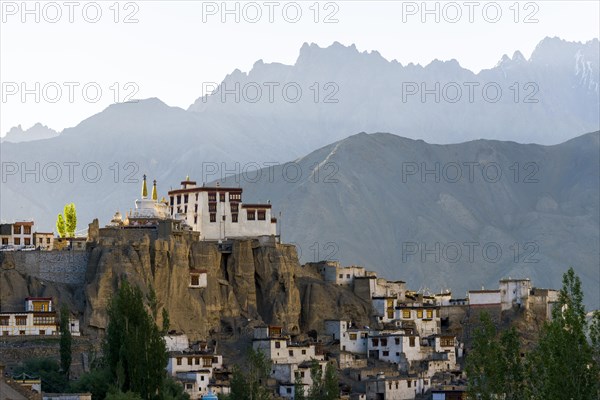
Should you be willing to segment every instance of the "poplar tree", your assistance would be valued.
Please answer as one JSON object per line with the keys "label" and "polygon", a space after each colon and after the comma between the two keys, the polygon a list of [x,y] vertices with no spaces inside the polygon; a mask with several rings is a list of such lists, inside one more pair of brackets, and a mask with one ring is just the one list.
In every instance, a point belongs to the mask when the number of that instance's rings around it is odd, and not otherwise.
{"label": "poplar tree", "polygon": [[[558,301],[552,312],[552,320],[543,327],[538,345],[529,357],[528,381],[530,385],[531,398],[538,400],[547,399],[594,399],[598,398],[600,387],[600,372],[597,359],[594,359],[594,341],[599,340],[594,338],[595,322],[589,329],[586,318],[580,279],[575,273],[572,267],[563,276],[563,284],[559,294]],[[592,343],[588,342],[587,332]]]}
{"label": "poplar tree", "polygon": [[147,312],[142,292],[139,287],[130,285],[127,281],[123,281],[118,291],[114,296],[108,308],[108,315],[109,321],[104,346],[104,355],[110,374],[118,389],[123,393],[132,392],[139,393],[142,399],[150,399],[157,396],[162,397],[160,392],[166,377],[166,368],[168,360],[165,342],[153,316]]}
{"label": "poplar tree", "polygon": [[67,235],[66,231],[67,232],[66,228],[65,221],[62,214],[58,214],[57,219],[56,225],[57,231],[59,235],[61,238],[65,238]]}
{"label": "poplar tree", "polygon": [[60,351],[60,358],[61,370],[66,377],[69,377],[71,363],[72,357],[72,336],[70,331],[69,318],[69,311],[67,307],[63,305],[60,312]]}

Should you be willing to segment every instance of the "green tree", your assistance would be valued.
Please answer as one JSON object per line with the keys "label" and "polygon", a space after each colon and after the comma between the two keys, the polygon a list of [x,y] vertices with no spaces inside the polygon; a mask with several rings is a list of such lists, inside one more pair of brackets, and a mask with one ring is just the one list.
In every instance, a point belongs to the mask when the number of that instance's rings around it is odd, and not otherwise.
{"label": "green tree", "polygon": [[320,364],[317,360],[312,360],[310,370],[311,380],[312,378],[312,384],[307,396],[309,400],[319,400],[322,398],[324,390],[323,379],[323,371]]}
{"label": "green tree", "polygon": [[301,377],[299,373],[296,373],[294,384],[294,400],[306,400],[305,392],[304,389],[304,385],[302,381]]}
{"label": "green tree", "polygon": [[98,365],[89,372],[82,375],[78,380],[71,383],[71,392],[77,393],[88,392],[92,394],[92,400],[104,400],[106,397],[109,390],[109,383],[112,379],[109,369],[104,366]]}
{"label": "green tree", "polygon": [[593,352],[593,356],[595,361],[597,365],[600,365],[600,310],[595,310],[592,317],[592,322],[590,326],[590,332],[589,334]]}
{"label": "green tree", "polygon": [[65,225],[66,231],[69,237],[74,237],[76,229],[77,223],[76,209],[74,203],[70,203],[64,206],[64,213]]}
{"label": "green tree", "polygon": [[171,377],[167,376],[163,382],[163,386],[161,392],[161,400],[189,400],[190,396],[185,392],[183,385],[176,381]]}
{"label": "green tree", "polygon": [[490,400],[494,398],[501,388],[499,365],[497,361],[501,350],[498,342],[496,338],[497,332],[489,314],[487,312],[483,312],[480,317],[481,326],[475,329],[472,349],[468,355],[465,368],[468,380],[468,393],[470,397],[485,400]]}
{"label": "green tree", "polygon": [[[599,385],[600,379],[598,363],[594,361],[593,344],[588,343],[587,334],[588,329],[583,302],[583,294],[581,288],[581,281],[571,267],[563,276],[563,284],[559,294],[559,299],[552,313],[552,320],[543,327],[538,344],[528,357],[528,369],[531,398],[536,399],[593,399],[598,398]],[[593,336],[593,328],[590,334]]]}
{"label": "green tree", "polygon": [[132,391],[127,392],[117,391],[112,391],[114,392],[109,392],[106,397],[106,400],[142,400],[142,399],[139,393],[131,392]]}
{"label": "green tree", "polygon": [[58,214],[57,219],[56,225],[57,231],[60,237],[63,238],[67,237],[67,232],[64,218],[62,214]]}
{"label": "green tree", "polygon": [[63,373],[68,379],[70,371],[71,362],[72,358],[72,336],[70,331],[69,318],[69,311],[65,304],[63,305],[60,312],[60,358],[61,369]]}
{"label": "green tree", "polygon": [[112,381],[116,382],[117,388],[124,393],[131,391],[140,394],[143,399],[149,399],[160,394],[166,375],[165,369],[167,365],[168,357],[164,340],[153,317],[147,311],[143,301],[144,297],[139,287],[130,285],[126,280],[121,283],[119,290],[113,297],[108,309],[108,316],[109,320],[104,345],[104,354]]}
{"label": "green tree", "polygon": [[322,399],[331,400],[338,399],[340,395],[339,384],[339,380],[336,367],[331,363],[327,363],[325,371],[323,386],[323,395]]}
{"label": "green tree", "polygon": [[15,369],[15,375],[20,375],[24,373],[30,376],[39,377],[41,380],[41,390],[48,393],[61,393],[68,389],[68,381],[65,375],[61,372],[59,363],[53,359],[47,358],[35,358],[26,360],[23,365]]}
{"label": "green tree", "polygon": [[170,320],[168,311],[164,308],[163,307],[162,314],[162,334],[165,335],[168,333],[170,325]]}
{"label": "green tree", "polygon": [[231,383],[231,392],[229,398],[231,400],[267,400],[271,398],[271,394],[265,386],[266,381],[270,374],[271,366],[271,362],[261,350],[255,350],[251,347],[248,351],[245,364],[242,368],[236,365],[233,369],[233,373]]}

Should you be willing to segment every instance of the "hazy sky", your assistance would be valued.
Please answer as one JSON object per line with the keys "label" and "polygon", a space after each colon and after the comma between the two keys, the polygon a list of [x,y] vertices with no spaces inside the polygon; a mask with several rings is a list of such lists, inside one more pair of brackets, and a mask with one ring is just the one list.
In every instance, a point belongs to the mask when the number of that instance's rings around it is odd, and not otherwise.
{"label": "hazy sky", "polygon": [[[455,58],[464,66],[475,71],[494,66],[504,53],[511,55],[518,49],[528,58],[536,45],[545,36],[556,36],[573,41],[586,41],[599,36],[599,1],[487,1],[427,2],[427,14],[422,2],[381,1],[289,2],[285,1],[227,2],[227,14],[223,2],[175,1],[90,2],[86,1],[27,2],[27,10],[21,1],[0,1],[2,17],[0,28],[0,80],[2,84],[2,97],[0,105],[0,131],[3,136],[10,128],[20,124],[26,129],[39,121],[59,131],[75,124],[134,92],[136,98],[158,97],[169,105],[186,108],[202,93],[202,82],[219,82],[236,67],[247,72],[257,59],[293,65],[303,42],[313,42],[324,48],[336,40],[346,45],[355,44],[360,51],[378,50],[386,59],[425,64],[436,58],[444,60]],[[32,92],[22,98],[23,88]]]}

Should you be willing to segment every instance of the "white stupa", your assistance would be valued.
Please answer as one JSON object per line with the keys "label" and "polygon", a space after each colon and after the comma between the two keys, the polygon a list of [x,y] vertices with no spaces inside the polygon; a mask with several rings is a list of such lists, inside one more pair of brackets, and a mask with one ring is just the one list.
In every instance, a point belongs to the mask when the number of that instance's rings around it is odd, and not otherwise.
{"label": "white stupa", "polygon": [[157,194],[156,180],[153,181],[153,185],[151,198],[148,198],[148,194],[146,180],[146,174],[143,178],[141,199],[137,199],[135,202],[135,209],[129,212],[126,219],[125,224],[130,226],[155,224],[159,220],[171,219],[167,202],[164,198],[159,201]]}

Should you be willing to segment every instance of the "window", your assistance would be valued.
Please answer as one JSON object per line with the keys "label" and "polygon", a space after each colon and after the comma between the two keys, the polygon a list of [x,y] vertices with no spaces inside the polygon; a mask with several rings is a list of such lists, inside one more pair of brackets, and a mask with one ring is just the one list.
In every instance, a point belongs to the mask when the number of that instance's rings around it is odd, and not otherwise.
{"label": "window", "polygon": [[187,213],[188,211],[188,207],[186,204],[184,207],[184,213],[188,214]]}
{"label": "window", "polygon": [[14,244],[16,245],[20,245],[20,238],[14,238]]}
{"label": "window", "polygon": [[225,193],[220,193],[219,196],[219,201],[221,202],[225,202]]}
{"label": "window", "polygon": [[8,245],[8,238],[2,238],[2,245]]}
{"label": "window", "polygon": [[395,338],[395,344],[398,345],[400,344],[400,338]]}
{"label": "window", "polygon": [[426,317],[429,318],[433,318],[433,310],[426,310]]}
{"label": "window", "polygon": [[210,222],[216,222],[216,214],[214,213],[210,213]]}
{"label": "window", "polygon": [[174,204],[174,196],[170,196],[170,206],[173,206]]}
{"label": "window", "polygon": [[51,240],[52,239],[48,237],[47,239],[46,237],[46,243],[49,244],[50,244]]}
{"label": "window", "polygon": [[15,317],[16,323],[16,325],[26,325],[27,317],[25,316],[17,316]]}
{"label": "window", "polygon": [[407,384],[408,388],[412,387],[411,386],[411,381],[409,380],[408,379]]}
{"label": "window", "polygon": [[257,219],[260,220],[265,220],[266,218],[266,212],[263,210],[258,210],[257,215]]}
{"label": "window", "polygon": [[211,202],[216,202],[216,193],[212,192],[208,194],[208,201]]}
{"label": "window", "polygon": [[247,210],[247,220],[255,220],[255,210]]}
{"label": "window", "polygon": [[39,333],[39,335],[45,335],[45,330],[40,330]]}
{"label": "window", "polygon": [[397,380],[395,383],[395,389],[397,390],[399,387],[399,383]]}
{"label": "window", "polygon": [[20,330],[19,333],[19,335],[25,335],[25,330]]}
{"label": "window", "polygon": [[381,341],[381,345],[383,346],[387,346],[387,338],[382,338]]}
{"label": "window", "polygon": [[232,216],[232,223],[237,223],[238,221],[238,215],[237,213],[233,213]]}
{"label": "window", "polygon": [[346,277],[348,279],[350,279],[350,274],[347,274]]}
{"label": "window", "polygon": [[189,196],[190,195],[186,194],[184,196],[184,203],[187,204],[188,202]]}
{"label": "window", "polygon": [[193,365],[193,357],[188,357],[187,360],[187,365],[191,365],[189,366]]}
{"label": "window", "polygon": [[239,193],[230,193],[229,196],[229,200],[232,201],[240,201],[241,199],[241,194]]}
{"label": "window", "polygon": [[423,310],[419,309],[418,311],[417,309],[417,318],[423,318]]}
{"label": "window", "polygon": [[53,316],[35,316],[34,314],[33,320],[33,324],[36,325],[52,325],[56,324],[55,317]]}
{"label": "window", "polygon": [[24,238],[24,243],[25,245],[29,245],[31,244],[30,239],[31,238]]}
{"label": "window", "polygon": [[385,357],[389,356],[389,351],[383,351],[383,356]]}
{"label": "window", "polygon": [[197,216],[194,216],[194,224],[197,224]]}
{"label": "window", "polygon": [[239,204],[237,203],[230,203],[231,212],[233,213],[237,213],[239,210]]}
{"label": "window", "polygon": [[302,351],[302,355],[306,355],[306,350],[303,349]]}
{"label": "window", "polygon": [[177,357],[176,360],[177,365],[180,366],[182,365],[182,359],[181,357]]}
{"label": "window", "polygon": [[292,392],[292,388],[288,387],[286,389],[286,393],[289,394],[293,393]]}
{"label": "window", "polygon": [[16,234],[20,234],[21,232],[21,226],[19,225],[14,225],[13,228],[13,233]]}
{"label": "window", "polygon": [[357,335],[355,333],[351,333],[349,336],[350,340],[355,340],[357,339]]}
{"label": "window", "polygon": [[402,317],[405,318],[409,318],[411,317],[411,313],[410,310],[403,310],[402,313]]}
{"label": "window", "polygon": [[209,206],[209,212],[212,212],[213,213],[217,211],[217,207],[216,203],[210,203]]}
{"label": "window", "polygon": [[289,356],[292,357],[294,356],[293,350],[289,350]]}
{"label": "window", "polygon": [[24,234],[31,234],[31,226],[24,226]]}
{"label": "window", "polygon": [[276,341],[275,344],[275,348],[281,348],[281,343],[278,341]]}
{"label": "window", "polygon": [[0,316],[0,325],[3,326],[8,326],[9,324],[9,316]]}
{"label": "window", "polygon": [[379,344],[379,339],[374,338],[373,337],[372,342],[373,347],[377,347]]}
{"label": "window", "polygon": [[181,195],[178,195],[177,198],[177,204],[181,204]]}
{"label": "window", "polygon": [[191,274],[190,277],[191,280],[190,283],[191,286],[199,286],[199,274]]}
{"label": "window", "polygon": [[428,380],[424,380],[424,385],[429,385],[429,381]]}
{"label": "window", "polygon": [[411,347],[415,347],[415,338],[416,337],[412,336],[410,337],[409,338],[409,346]]}
{"label": "window", "polygon": [[339,274],[339,279],[343,279],[343,274]]}

